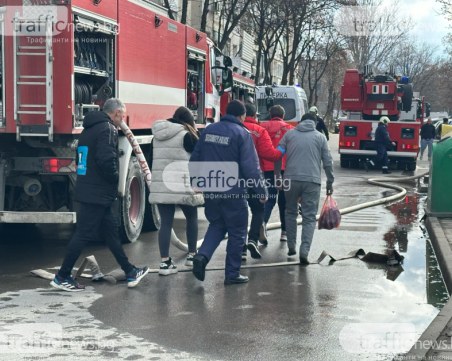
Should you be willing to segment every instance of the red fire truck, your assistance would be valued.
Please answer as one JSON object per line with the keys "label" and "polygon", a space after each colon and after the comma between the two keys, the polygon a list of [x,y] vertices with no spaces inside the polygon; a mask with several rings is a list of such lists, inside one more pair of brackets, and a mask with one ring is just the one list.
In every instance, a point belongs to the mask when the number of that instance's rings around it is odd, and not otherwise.
{"label": "red fire truck", "polygon": [[253,76],[248,76],[247,72],[239,73],[234,71],[232,74],[233,79],[232,86],[228,91],[225,91],[221,97],[221,115],[225,114],[226,107],[228,103],[232,100],[236,99],[241,101],[245,103],[248,102],[254,103],[255,99],[255,82]]}
{"label": "red fire truck", "polygon": [[[150,159],[152,136],[150,128],[155,120],[169,118],[178,106],[186,105],[192,110],[200,128],[220,117],[220,96],[232,83],[231,59],[222,55],[205,34],[168,18],[164,9],[146,0],[0,0],[0,24],[2,31],[0,39],[1,110],[0,125],[0,223],[76,223],[73,200],[75,173],[74,158],[78,135],[82,130],[83,116],[90,111],[98,111],[109,97],[119,97],[127,106],[127,124],[134,133],[148,160]],[[119,209],[122,238],[126,241],[136,241],[143,227],[156,229],[158,220],[147,202],[146,188],[136,159],[126,138],[121,136],[119,143],[121,154],[120,160]]]}
{"label": "red fire truck", "polygon": [[397,145],[388,150],[388,156],[391,164],[398,169],[414,171],[416,167],[416,161],[419,150],[419,134],[425,111],[424,98],[413,97],[413,88],[407,77],[396,76],[392,70],[389,73],[374,75],[371,70],[367,65],[362,73],[355,69],[347,69],[341,91],[341,107],[347,114],[347,119],[340,121],[339,148],[341,167],[358,167],[376,156],[375,133],[380,117],[387,116],[391,121],[388,125],[388,131],[391,139]]}

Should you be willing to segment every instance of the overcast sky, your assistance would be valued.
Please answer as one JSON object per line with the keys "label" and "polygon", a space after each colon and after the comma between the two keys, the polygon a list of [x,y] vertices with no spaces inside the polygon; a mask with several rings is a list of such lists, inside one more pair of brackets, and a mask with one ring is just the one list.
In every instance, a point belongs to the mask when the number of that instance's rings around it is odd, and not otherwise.
{"label": "overcast sky", "polygon": [[416,24],[412,32],[419,40],[425,42],[438,46],[438,55],[443,51],[444,47],[442,43],[442,38],[450,31],[448,28],[449,24],[445,17],[438,14],[440,10],[440,4],[433,0],[400,0],[401,15],[408,13]]}

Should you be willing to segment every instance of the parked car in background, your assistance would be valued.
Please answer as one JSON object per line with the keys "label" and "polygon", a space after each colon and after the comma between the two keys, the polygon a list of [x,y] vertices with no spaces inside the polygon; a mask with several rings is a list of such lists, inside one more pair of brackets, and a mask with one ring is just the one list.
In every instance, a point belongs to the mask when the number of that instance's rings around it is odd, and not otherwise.
{"label": "parked car in background", "polygon": [[[442,118],[440,121],[436,121],[435,123],[431,122],[434,124],[436,130],[436,137],[437,139],[441,139],[440,129],[440,125],[443,124]],[[452,125],[452,119],[448,119],[448,125]]]}

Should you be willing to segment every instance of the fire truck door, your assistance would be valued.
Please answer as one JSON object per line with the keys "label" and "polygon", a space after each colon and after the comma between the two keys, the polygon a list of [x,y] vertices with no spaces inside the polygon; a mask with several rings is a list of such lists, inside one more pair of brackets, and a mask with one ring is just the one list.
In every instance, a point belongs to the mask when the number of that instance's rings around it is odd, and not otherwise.
{"label": "fire truck door", "polygon": [[206,58],[205,54],[190,49],[188,52],[187,77],[187,107],[192,110],[193,115],[197,124],[204,124],[205,108],[205,88],[206,84],[205,79],[205,64]]}

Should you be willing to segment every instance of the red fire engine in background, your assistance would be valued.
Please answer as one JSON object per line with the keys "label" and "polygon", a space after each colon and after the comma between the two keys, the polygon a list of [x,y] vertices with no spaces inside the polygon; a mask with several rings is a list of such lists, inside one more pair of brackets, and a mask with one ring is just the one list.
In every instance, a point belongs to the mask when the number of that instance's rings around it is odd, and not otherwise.
{"label": "red fire engine in background", "polygon": [[228,91],[224,92],[221,98],[221,114],[224,116],[227,104],[232,100],[236,99],[246,103],[246,102],[255,103],[255,82],[253,76],[247,76],[247,73],[245,72],[241,74],[233,71],[232,75],[233,79],[232,88]]}
{"label": "red fire engine in background", "polygon": [[[170,117],[178,106],[185,105],[191,109],[199,126],[220,119],[220,97],[227,88],[232,89],[231,59],[223,55],[203,33],[166,17],[164,9],[144,0],[58,0],[38,1],[0,0],[0,24],[2,31],[0,42],[1,63],[0,172],[0,223],[72,223],[76,221],[73,202],[75,175],[74,158],[78,135],[82,130],[84,115],[90,111],[99,111],[106,100],[112,97],[119,97],[127,106],[127,123],[139,142],[148,161],[151,157],[152,127],[153,121]],[[122,238],[126,241],[136,241],[143,227],[150,230],[158,227],[158,219],[147,201],[146,188],[136,159],[126,138],[119,137],[120,156],[119,210]]]}
{"label": "red fire engine in background", "polygon": [[397,169],[408,170],[412,171],[416,169],[416,161],[419,150],[419,135],[425,112],[425,103],[423,98],[413,96],[413,88],[407,77],[396,76],[392,70],[384,74],[374,75],[367,65],[362,73],[355,69],[348,69],[345,74],[341,92],[341,107],[347,114],[347,119],[340,122],[339,143],[339,148],[341,167],[358,167],[367,160],[373,158],[376,154],[375,133],[380,117],[387,116],[391,121],[388,125],[388,130],[391,140],[397,144],[388,150],[388,156],[391,164],[394,164]]}

